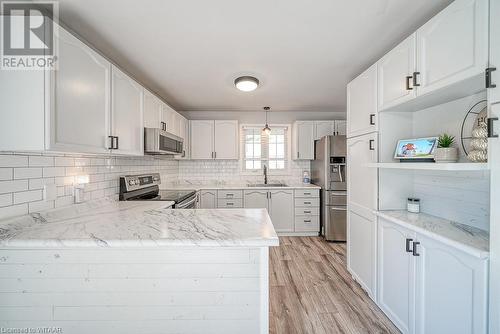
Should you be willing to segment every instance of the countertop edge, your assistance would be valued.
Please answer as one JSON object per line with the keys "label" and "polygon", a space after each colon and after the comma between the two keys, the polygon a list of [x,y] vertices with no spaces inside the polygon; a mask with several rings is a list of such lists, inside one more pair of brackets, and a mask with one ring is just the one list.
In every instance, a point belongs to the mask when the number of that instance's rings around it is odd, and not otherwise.
{"label": "countertop edge", "polygon": [[427,236],[451,246],[480,259],[489,259],[490,252],[453,240],[444,236],[422,228],[405,221],[392,216],[387,214],[382,211],[374,211],[377,217],[380,217],[389,221],[400,225],[404,227]]}

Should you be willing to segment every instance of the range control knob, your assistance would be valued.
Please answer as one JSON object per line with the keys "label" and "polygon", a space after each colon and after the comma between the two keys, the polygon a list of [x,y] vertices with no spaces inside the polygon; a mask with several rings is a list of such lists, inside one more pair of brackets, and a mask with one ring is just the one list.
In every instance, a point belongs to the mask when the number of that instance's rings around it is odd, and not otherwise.
{"label": "range control knob", "polygon": [[130,179],[128,183],[129,183],[130,186],[132,186],[136,184],[136,181],[134,179]]}

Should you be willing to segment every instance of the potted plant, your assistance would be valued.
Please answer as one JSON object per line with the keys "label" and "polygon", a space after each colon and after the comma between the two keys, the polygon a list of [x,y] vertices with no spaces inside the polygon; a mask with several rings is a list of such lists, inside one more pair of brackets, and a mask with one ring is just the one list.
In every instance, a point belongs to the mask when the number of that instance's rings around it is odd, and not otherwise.
{"label": "potted plant", "polygon": [[434,152],[434,160],[438,163],[443,163],[458,162],[458,148],[452,147],[455,141],[455,137],[445,133],[440,135],[438,139],[438,146]]}

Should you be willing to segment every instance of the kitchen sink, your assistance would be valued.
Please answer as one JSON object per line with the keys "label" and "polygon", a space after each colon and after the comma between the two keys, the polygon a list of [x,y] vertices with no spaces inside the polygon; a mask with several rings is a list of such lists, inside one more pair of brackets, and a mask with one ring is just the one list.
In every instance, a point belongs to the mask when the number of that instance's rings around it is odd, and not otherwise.
{"label": "kitchen sink", "polygon": [[248,184],[249,187],[287,187],[287,185],[282,183],[271,183],[267,184]]}

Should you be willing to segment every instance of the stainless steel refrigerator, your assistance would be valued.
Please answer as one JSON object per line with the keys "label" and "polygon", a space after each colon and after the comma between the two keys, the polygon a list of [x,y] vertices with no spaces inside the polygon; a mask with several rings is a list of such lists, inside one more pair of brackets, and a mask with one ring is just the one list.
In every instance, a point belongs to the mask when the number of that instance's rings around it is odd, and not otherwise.
{"label": "stainless steel refrigerator", "polygon": [[347,151],[346,136],[325,136],[315,142],[315,159],[311,164],[311,182],[321,187],[321,209],[320,211],[321,233],[327,241],[346,241],[347,194],[346,177],[346,157]]}

